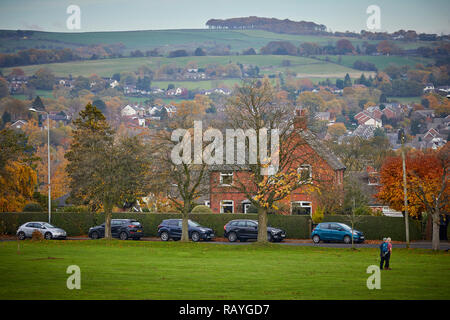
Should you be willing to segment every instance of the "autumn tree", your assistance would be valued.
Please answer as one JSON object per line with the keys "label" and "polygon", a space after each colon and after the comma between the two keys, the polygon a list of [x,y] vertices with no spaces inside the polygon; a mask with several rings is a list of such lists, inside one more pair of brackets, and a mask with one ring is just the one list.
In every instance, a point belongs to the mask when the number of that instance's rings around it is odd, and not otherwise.
{"label": "autumn tree", "polygon": [[335,141],[341,136],[345,134],[347,130],[344,124],[342,123],[336,123],[328,127],[328,133],[333,141]]}
{"label": "autumn tree", "polygon": [[303,92],[298,96],[297,101],[297,103],[304,108],[308,110],[310,115],[312,115],[317,112],[323,111],[325,107],[325,101],[319,94],[311,92]]}
{"label": "autumn tree", "polygon": [[75,203],[87,205],[96,210],[103,208],[105,215],[105,238],[111,239],[111,217],[113,206],[122,204],[126,202],[133,202],[137,197],[146,195],[149,185],[147,175],[149,164],[148,158],[145,153],[146,149],[139,137],[125,137],[117,138],[107,122],[103,114],[94,106],[87,104],[84,110],[80,112],[79,118],[74,121],[75,128],[73,132],[73,139],[69,151],[65,154],[68,162],[66,171],[70,179],[71,199]]}
{"label": "autumn tree", "polygon": [[336,46],[336,50],[337,50],[339,54],[343,54],[352,53],[356,50],[355,49],[351,42],[349,40],[345,39],[341,39],[337,41]]}
{"label": "autumn tree", "polygon": [[29,85],[37,89],[48,90],[52,90],[54,85],[55,85],[55,77],[51,70],[48,68],[39,68],[29,82]]}
{"label": "autumn tree", "polygon": [[[408,213],[412,216],[418,217],[422,212],[428,212],[432,217],[433,225],[432,250],[439,250],[439,227],[441,214],[449,211],[449,198],[450,190],[448,182],[449,172],[449,162],[450,146],[447,144],[439,150],[416,151],[408,153],[406,157],[406,173],[408,204]],[[402,172],[402,162],[401,157],[392,157],[387,159],[382,168],[381,173],[381,187],[376,197],[388,204],[393,208],[399,211],[405,211]]]}
{"label": "autumn tree", "polygon": [[[188,226],[188,217],[195,205],[194,201],[206,192],[207,181],[206,180],[207,171],[206,164],[202,161],[194,161],[191,146],[195,146],[193,129],[194,125],[194,121],[201,120],[204,114],[208,100],[197,97],[192,101],[185,101],[177,105],[177,111],[175,116],[168,122],[168,129],[159,131],[152,135],[152,152],[151,156],[153,164],[149,173],[153,179],[153,183],[152,192],[157,195],[165,197],[169,200],[171,204],[182,216],[182,230],[181,241],[189,241]],[[202,151],[206,144],[205,141],[200,144]],[[177,159],[183,159],[179,162]]]}
{"label": "autumn tree", "polygon": [[31,149],[27,144],[27,139],[25,135],[10,129],[4,129],[0,131],[0,212],[15,211],[20,211],[25,205],[27,201],[31,200],[36,182],[36,174],[31,166],[33,159],[30,155]]}
{"label": "autumn tree", "polygon": [[[232,188],[245,195],[258,212],[258,242],[267,242],[268,238],[267,231],[267,211],[277,210],[277,203],[285,201],[292,191],[302,188],[306,192],[310,192],[317,186],[312,184],[313,179],[307,167],[303,170],[299,170],[303,165],[314,162],[312,154],[298,151],[303,149],[309,136],[306,130],[306,117],[295,117],[295,111],[292,105],[279,103],[276,98],[276,92],[268,80],[264,78],[263,82],[257,81],[244,82],[242,86],[236,89],[236,95],[231,98],[227,113],[227,127],[245,132],[255,132],[254,146],[255,150],[251,150],[251,136],[244,138],[244,147],[248,147],[249,153],[256,150],[256,161],[248,162],[243,165],[238,163],[230,165],[227,160],[227,164],[236,173],[233,178]],[[270,149],[261,142],[260,134],[265,131],[269,137],[266,143],[270,144]],[[278,132],[278,140],[274,134]],[[271,150],[269,155],[266,150]]]}
{"label": "autumn tree", "polygon": [[8,82],[2,77],[0,77],[0,98],[2,98],[8,96],[9,94]]}

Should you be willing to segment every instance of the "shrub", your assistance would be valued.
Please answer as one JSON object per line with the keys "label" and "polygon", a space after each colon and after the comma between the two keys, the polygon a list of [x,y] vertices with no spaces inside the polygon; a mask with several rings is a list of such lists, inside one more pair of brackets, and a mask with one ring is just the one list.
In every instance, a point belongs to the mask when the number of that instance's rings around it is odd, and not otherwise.
{"label": "shrub", "polygon": [[39,203],[38,203],[30,202],[32,203],[27,203],[23,209],[22,212],[43,212],[43,209]]}
{"label": "shrub", "polygon": [[313,222],[316,224],[321,223],[324,217],[324,209],[318,207],[315,211],[312,217]]}
{"label": "shrub", "polygon": [[197,206],[193,208],[192,213],[207,213],[211,214],[213,213],[210,207],[209,207],[205,205],[197,205]]}

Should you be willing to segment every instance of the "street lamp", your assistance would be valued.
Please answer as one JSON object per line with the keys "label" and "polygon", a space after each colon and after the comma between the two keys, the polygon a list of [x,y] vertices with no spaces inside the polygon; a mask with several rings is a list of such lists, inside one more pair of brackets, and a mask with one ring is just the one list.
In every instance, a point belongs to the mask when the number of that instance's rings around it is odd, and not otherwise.
{"label": "street lamp", "polygon": [[48,142],[47,140],[48,148],[48,222],[51,223],[51,186],[50,167],[50,122],[49,113],[45,111],[36,110],[36,109],[31,107],[29,110],[30,111],[38,113],[45,113],[47,116],[47,120]]}
{"label": "street lamp", "polygon": [[408,249],[410,244],[409,239],[409,223],[408,208],[407,187],[406,171],[405,150],[405,140],[406,136],[404,131],[402,128],[401,135],[400,137],[401,141],[402,168],[403,174],[403,185],[404,197],[405,219],[405,232],[406,242],[406,246]]}

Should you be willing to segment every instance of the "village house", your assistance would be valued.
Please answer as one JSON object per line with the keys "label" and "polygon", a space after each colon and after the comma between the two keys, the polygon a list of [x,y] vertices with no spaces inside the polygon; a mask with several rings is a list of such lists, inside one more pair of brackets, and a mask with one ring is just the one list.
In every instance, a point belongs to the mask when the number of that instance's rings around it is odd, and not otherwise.
{"label": "village house", "polygon": [[10,128],[18,130],[21,130],[23,126],[27,124],[27,121],[25,120],[18,120],[16,121],[10,125]]}
{"label": "village house", "polygon": [[[296,143],[295,154],[295,163],[290,164],[291,168],[296,169],[298,173],[304,174],[311,179],[312,184],[343,187],[343,175],[346,168],[335,155],[311,132],[307,128],[307,116],[303,113],[297,113],[291,137],[300,144]],[[250,200],[246,198],[246,195],[233,187],[236,181],[244,182],[249,180],[250,172],[244,167],[236,170],[236,166],[224,165],[219,165],[214,167],[210,170],[209,179],[209,204],[213,212],[222,213],[248,213],[250,206]],[[295,190],[283,201],[289,208],[288,214],[297,215],[301,214],[308,215],[312,215],[319,205],[318,201],[312,192],[307,192],[307,188],[303,186]],[[249,181],[249,189],[252,185]]]}
{"label": "village house", "polygon": [[373,125],[367,125],[363,124],[361,125],[360,125],[354,130],[350,136],[357,136],[367,140],[367,139],[371,139],[374,136],[375,130],[377,127]]}
{"label": "village house", "polygon": [[369,126],[381,127],[382,125],[381,117],[384,113],[377,107],[370,107],[363,111],[362,111],[355,115],[354,119],[358,122],[359,125],[365,125]]}
{"label": "village house", "polygon": [[434,128],[430,128],[426,133],[422,134],[418,134],[416,135],[411,143],[411,146],[415,148],[420,150],[429,149],[436,149],[446,144],[447,142],[447,136],[441,134],[438,130]]}
{"label": "village house", "polygon": [[121,111],[121,116],[124,117],[140,116],[142,117],[144,116],[146,112],[144,107],[136,105],[128,105],[124,107],[123,107]]}
{"label": "village house", "polygon": [[379,172],[375,170],[372,166],[367,166],[365,170],[357,172],[349,172],[349,176],[353,178],[358,185],[361,190],[367,198],[368,202],[368,206],[373,212],[380,211],[383,215],[393,217],[403,217],[401,212],[396,211],[381,201],[375,196],[378,192],[381,185],[380,182],[380,176]]}

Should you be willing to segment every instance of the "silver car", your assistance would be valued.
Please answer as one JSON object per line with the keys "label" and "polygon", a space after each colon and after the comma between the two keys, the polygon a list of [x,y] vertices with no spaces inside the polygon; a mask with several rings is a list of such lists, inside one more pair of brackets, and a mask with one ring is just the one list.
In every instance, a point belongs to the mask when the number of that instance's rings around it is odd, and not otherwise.
{"label": "silver car", "polygon": [[56,227],[48,223],[44,222],[27,222],[19,227],[16,234],[19,240],[23,240],[27,238],[31,238],[34,231],[38,231],[41,232],[46,240],[55,239],[65,239],[67,234],[65,230]]}

